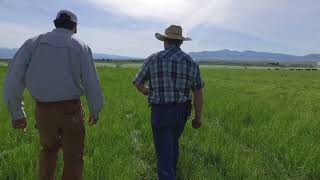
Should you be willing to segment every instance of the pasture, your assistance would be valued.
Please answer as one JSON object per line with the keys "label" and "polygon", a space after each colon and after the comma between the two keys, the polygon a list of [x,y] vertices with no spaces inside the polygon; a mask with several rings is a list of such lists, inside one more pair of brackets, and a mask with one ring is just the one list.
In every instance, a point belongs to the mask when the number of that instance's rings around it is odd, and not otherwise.
{"label": "pasture", "polygon": [[[205,101],[203,116],[203,127],[199,130],[192,130],[190,120],[187,124],[181,140],[181,154],[178,169],[178,179],[319,179],[320,172],[320,71],[273,71],[253,69],[218,69],[202,68],[202,76],[206,83],[204,91]],[[98,67],[99,73],[105,96],[106,103],[98,125],[94,127],[86,127],[85,161],[85,168],[84,173],[85,179],[156,179],[155,154],[152,142],[150,122],[150,111],[146,98],[137,92],[132,85],[132,81],[137,71],[137,67],[126,68]],[[25,93],[25,107],[28,117],[28,128],[26,133],[12,129],[10,125],[10,117],[4,105],[2,95],[0,99],[0,179],[15,179],[34,180],[37,176],[37,159],[39,148],[38,135],[34,125],[34,118],[33,114],[34,104],[28,93]],[[0,67],[0,94],[3,94],[3,84],[7,67]],[[61,177],[62,165],[62,156],[60,156],[57,171],[57,177]]]}

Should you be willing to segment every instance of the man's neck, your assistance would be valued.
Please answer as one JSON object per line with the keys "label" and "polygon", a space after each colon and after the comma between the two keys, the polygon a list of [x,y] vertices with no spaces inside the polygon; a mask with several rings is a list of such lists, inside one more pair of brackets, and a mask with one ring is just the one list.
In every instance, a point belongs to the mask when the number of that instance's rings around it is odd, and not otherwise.
{"label": "man's neck", "polygon": [[166,47],[165,46],[165,50],[175,48],[179,48],[180,50],[180,46],[174,45],[170,45]]}

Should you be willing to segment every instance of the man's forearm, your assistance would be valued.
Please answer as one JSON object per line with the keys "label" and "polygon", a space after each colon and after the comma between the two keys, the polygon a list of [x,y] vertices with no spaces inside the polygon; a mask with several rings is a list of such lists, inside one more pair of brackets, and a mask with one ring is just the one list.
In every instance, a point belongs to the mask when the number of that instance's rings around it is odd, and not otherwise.
{"label": "man's forearm", "polygon": [[4,97],[5,103],[8,109],[11,114],[12,120],[15,120],[26,117],[23,106],[23,94],[25,86],[22,79],[24,77],[24,73],[22,72],[16,71],[20,69],[10,69],[6,80],[4,86]]}
{"label": "man's forearm", "polygon": [[202,111],[203,103],[203,99],[202,90],[197,90],[193,92],[194,96],[194,102],[195,114],[195,118],[197,119],[201,119]]}
{"label": "man's forearm", "polygon": [[[104,99],[101,88],[100,87],[97,83],[96,86],[91,86],[92,89],[88,90],[88,88],[86,92],[85,92],[88,103],[90,114],[91,115],[96,119],[99,119],[99,115],[104,105]],[[93,88],[94,87],[96,88]]]}
{"label": "man's forearm", "polygon": [[136,87],[138,91],[140,91],[142,94],[147,95],[149,94],[149,90],[148,87],[147,87],[143,84],[135,84]]}

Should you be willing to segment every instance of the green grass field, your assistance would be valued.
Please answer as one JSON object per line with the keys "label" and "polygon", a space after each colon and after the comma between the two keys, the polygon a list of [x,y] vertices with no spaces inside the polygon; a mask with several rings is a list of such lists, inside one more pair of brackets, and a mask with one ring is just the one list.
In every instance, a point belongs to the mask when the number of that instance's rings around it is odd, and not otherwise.
{"label": "green grass field", "polygon": [[[246,70],[226,69],[203,69],[202,74],[206,83],[205,92],[205,107],[203,116],[204,125],[200,130],[193,130],[189,121],[181,140],[181,153],[178,170],[179,179],[312,179],[319,179],[320,172],[320,72],[289,71]],[[105,67],[98,68],[106,100],[106,104],[99,123],[96,127],[86,129],[85,162],[84,179],[156,179],[155,153],[152,141],[150,123],[150,112],[146,98],[139,94],[132,85],[132,80],[138,68],[117,68]],[[29,122],[27,133],[11,129],[10,117],[4,106],[2,96],[0,98],[0,180],[12,180],[16,179],[33,180],[37,177],[37,155],[40,148],[37,131],[34,127],[34,119],[33,112],[34,104],[27,92],[24,99]],[[3,94],[2,85],[5,77],[6,67],[0,67],[0,93]],[[62,161],[60,157],[56,176],[60,177],[62,169]]]}

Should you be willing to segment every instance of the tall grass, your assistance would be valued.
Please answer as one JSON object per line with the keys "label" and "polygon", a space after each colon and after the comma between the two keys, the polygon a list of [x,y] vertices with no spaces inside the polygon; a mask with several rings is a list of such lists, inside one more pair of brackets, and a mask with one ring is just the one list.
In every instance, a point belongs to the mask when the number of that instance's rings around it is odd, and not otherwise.
{"label": "tall grass", "polygon": [[[316,72],[273,71],[259,70],[215,70],[203,70],[202,75],[206,82],[205,93],[204,125],[200,130],[193,130],[189,121],[181,140],[181,154],[178,169],[178,179],[316,179],[320,177],[320,73]],[[132,81],[137,69],[125,68],[98,68],[106,100],[106,105],[103,111],[98,125],[92,128],[86,127],[85,162],[85,179],[156,179],[155,153],[152,141],[150,122],[150,111],[146,98],[136,92],[132,85]],[[10,117],[4,106],[2,96],[0,100],[0,179],[36,179],[38,166],[37,159],[39,148],[39,141],[37,132],[34,126],[34,119],[33,112],[34,102],[26,92],[25,99],[25,105],[29,123],[27,133],[11,129]],[[0,66],[0,84],[3,84],[6,68]],[[57,177],[61,176],[63,165],[60,157],[57,172]],[[1,85],[0,94],[4,93]]]}

